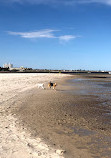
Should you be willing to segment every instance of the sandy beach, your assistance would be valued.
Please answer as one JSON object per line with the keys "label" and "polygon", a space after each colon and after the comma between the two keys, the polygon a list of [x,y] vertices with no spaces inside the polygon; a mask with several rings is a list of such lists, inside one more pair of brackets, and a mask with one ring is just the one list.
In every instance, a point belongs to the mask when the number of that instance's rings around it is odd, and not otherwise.
{"label": "sandy beach", "polygon": [[[2,87],[0,100],[1,104],[1,112],[0,119],[1,123],[0,130],[0,149],[1,157],[6,157],[14,158],[18,157],[29,158],[43,157],[50,158],[59,158],[63,157],[68,158],[111,158],[111,115],[104,115],[111,110],[110,106],[101,106],[103,101],[99,100],[97,96],[88,95],[83,95],[79,96],[75,94],[69,93],[69,90],[78,91],[77,87],[73,87],[68,80],[71,78],[78,78],[78,76],[74,76],[59,74],[17,74],[1,74],[0,81]],[[56,81],[58,85],[56,90],[48,89],[46,83],[50,81]],[[37,87],[37,83],[45,83],[45,90],[39,89]]]}
{"label": "sandy beach", "polygon": [[[24,100],[24,96],[30,92],[31,94],[31,90],[35,88],[36,90],[37,88],[37,83],[42,83],[46,84],[46,86],[49,81],[56,81],[61,78],[66,77],[66,75],[60,74],[11,74],[3,73],[5,74],[0,74],[0,157],[3,158],[17,158],[21,157],[22,158],[47,157],[52,157],[56,158],[61,157],[61,152],[50,147],[37,136],[36,140],[31,137],[31,133],[27,132],[23,127],[19,125],[17,127],[17,122],[19,121],[14,113],[11,113],[14,104],[19,105],[19,103],[21,104]],[[32,148],[30,144],[32,144]]]}

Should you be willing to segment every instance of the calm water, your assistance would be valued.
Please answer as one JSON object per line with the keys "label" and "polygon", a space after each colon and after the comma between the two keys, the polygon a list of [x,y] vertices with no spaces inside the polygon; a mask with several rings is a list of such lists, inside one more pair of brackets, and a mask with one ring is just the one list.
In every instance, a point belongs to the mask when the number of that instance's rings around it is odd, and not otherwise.
{"label": "calm water", "polygon": [[103,104],[107,105],[111,105],[111,80],[106,78],[104,79],[90,79],[84,78],[86,79],[80,78],[76,78],[78,79],[74,79],[70,80],[71,87],[72,86],[77,90],[71,90],[70,92],[77,95],[93,95],[98,96],[98,98],[104,101]]}

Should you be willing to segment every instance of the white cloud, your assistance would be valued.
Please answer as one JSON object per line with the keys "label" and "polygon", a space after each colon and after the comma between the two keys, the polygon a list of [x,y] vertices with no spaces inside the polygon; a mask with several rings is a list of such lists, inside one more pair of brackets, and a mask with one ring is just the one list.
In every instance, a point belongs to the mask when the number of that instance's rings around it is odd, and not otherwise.
{"label": "white cloud", "polygon": [[111,5],[111,0],[79,0],[80,3],[99,3],[109,5]]}
{"label": "white cloud", "polygon": [[48,30],[43,30],[31,32],[13,32],[9,31],[8,34],[13,35],[18,35],[23,38],[55,38],[54,34],[52,33],[56,30],[46,29]]}
{"label": "white cloud", "polygon": [[44,38],[59,39],[61,41],[66,41],[67,42],[71,40],[79,37],[80,36],[68,35],[64,35],[56,36],[54,33],[58,30],[46,29],[48,30],[43,30],[31,32],[16,32],[8,31],[8,34],[16,36],[20,36],[22,38],[33,39]]}
{"label": "white cloud", "polygon": [[54,4],[63,5],[73,5],[78,4],[93,3],[98,3],[102,4],[111,5],[111,0],[0,0],[0,3],[14,3],[27,4],[25,3],[34,4],[42,4],[46,5],[44,4],[51,5],[56,5]]}
{"label": "white cloud", "polygon": [[71,35],[62,35],[64,36],[60,36],[59,39],[62,41],[69,41],[69,40],[77,38],[77,36]]}

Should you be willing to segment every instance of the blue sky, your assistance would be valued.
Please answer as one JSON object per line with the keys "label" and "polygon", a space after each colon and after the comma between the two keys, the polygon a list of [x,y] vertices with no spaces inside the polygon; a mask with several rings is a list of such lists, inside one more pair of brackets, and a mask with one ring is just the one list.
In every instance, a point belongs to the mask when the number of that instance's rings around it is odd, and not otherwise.
{"label": "blue sky", "polygon": [[0,66],[8,62],[12,63],[16,67],[22,66],[27,67],[37,68],[58,69],[75,69],[98,70],[111,70],[111,31],[111,0],[30,0],[0,0]]}

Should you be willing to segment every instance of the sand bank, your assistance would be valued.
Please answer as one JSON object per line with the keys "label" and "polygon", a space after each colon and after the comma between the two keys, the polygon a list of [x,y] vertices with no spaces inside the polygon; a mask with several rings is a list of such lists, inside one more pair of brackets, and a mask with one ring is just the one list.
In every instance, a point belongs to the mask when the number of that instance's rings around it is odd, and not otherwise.
{"label": "sand bank", "polygon": [[17,158],[21,157],[22,158],[34,158],[39,157],[43,158],[47,157],[49,158],[53,158],[64,157],[61,154],[60,150],[58,150],[47,145],[41,139],[37,137],[36,139],[32,139],[31,135],[24,129],[17,124],[17,119],[13,113],[10,113],[10,109],[14,106],[11,105],[15,104],[22,103],[22,97],[32,89],[35,88],[36,90],[37,86],[37,83],[42,83],[46,84],[46,86],[49,81],[56,81],[61,78],[68,76],[69,75],[57,74],[31,74],[27,73],[29,74],[0,74],[0,157],[3,158]]}

